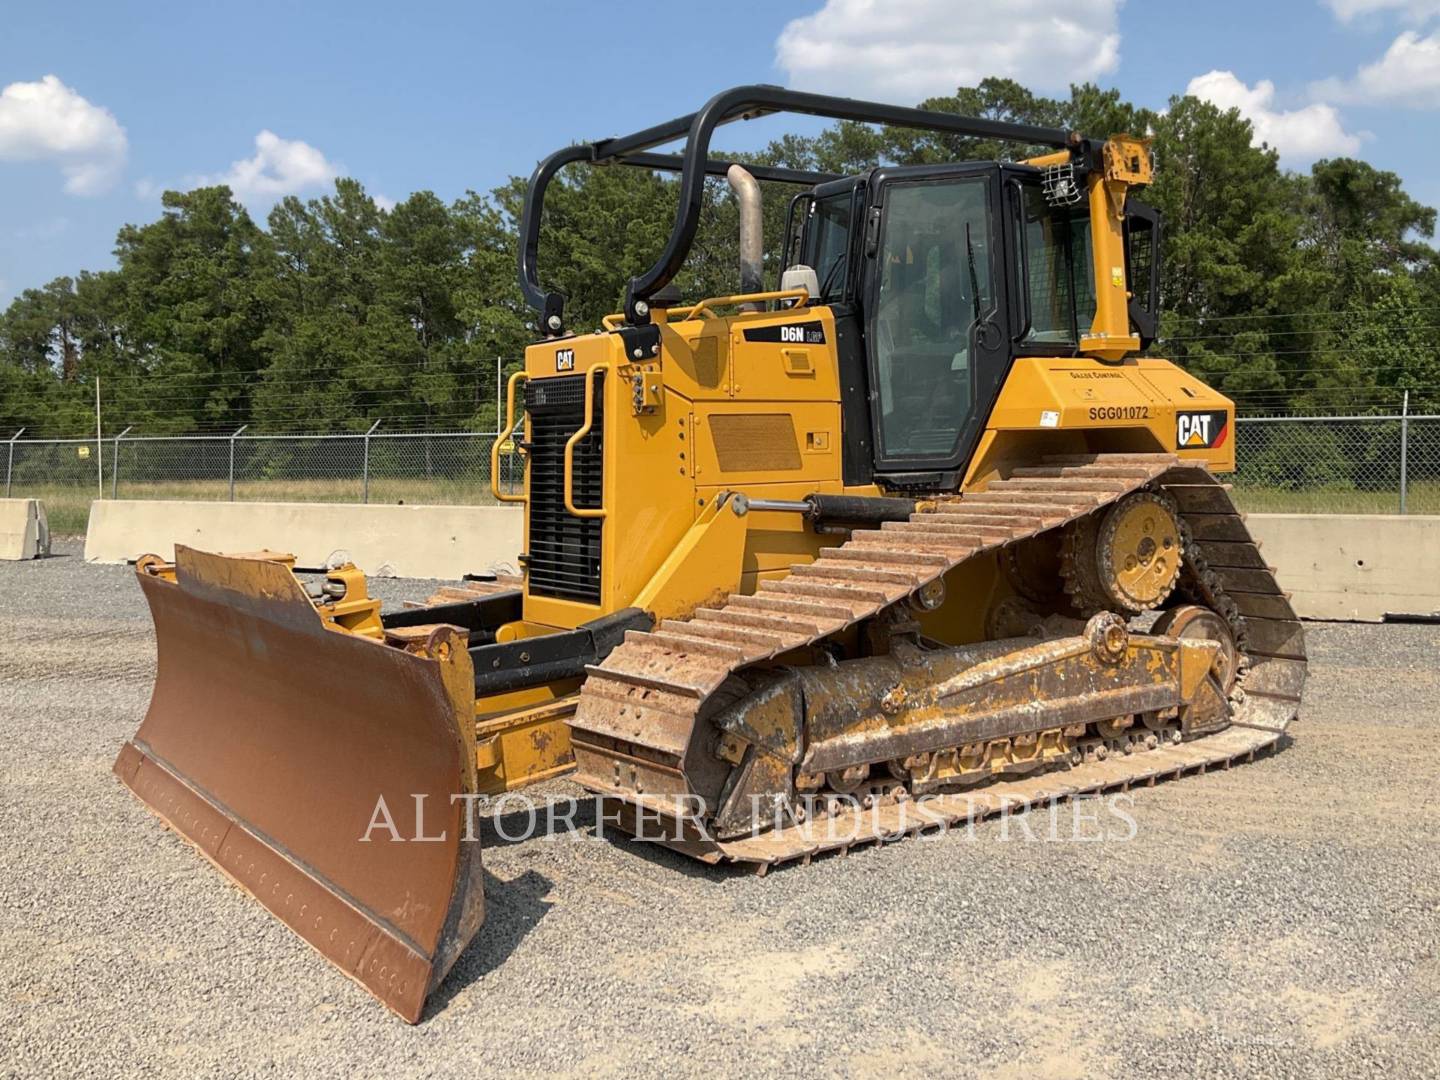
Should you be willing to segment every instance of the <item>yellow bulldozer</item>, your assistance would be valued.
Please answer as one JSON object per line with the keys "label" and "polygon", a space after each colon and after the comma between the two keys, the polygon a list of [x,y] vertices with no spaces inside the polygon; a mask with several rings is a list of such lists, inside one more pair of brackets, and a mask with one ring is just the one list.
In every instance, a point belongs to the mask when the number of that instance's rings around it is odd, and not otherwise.
{"label": "yellow bulldozer", "polygon": [[[157,630],[158,670],[150,710],[114,770],[146,804],[311,945],[410,1022],[484,921],[477,799],[566,774],[598,798],[607,820],[700,860],[767,867],[1042,802],[1119,789],[1242,761],[1275,744],[1296,714],[1307,669],[1301,626],[1216,473],[1234,469],[1233,404],[1167,360],[1142,356],[1157,329],[1160,217],[1135,196],[1153,175],[1145,140],[1073,133],[750,85],[718,94],[697,112],[628,136],[559,150],[532,174],[521,225],[519,279],[542,334],[509,382],[504,444],[524,459],[522,491],[492,490],[525,517],[521,576],[447,587],[422,606],[384,613],[354,566],[333,568],[313,594],[284,553],[212,554],[176,545],[173,562],[147,555],[135,567]],[[537,259],[545,190],[562,165],[621,165],[678,173],[678,208],[665,249],[597,332],[571,332],[561,295],[542,287]],[[1045,150],[1025,161],[875,167],[855,177],[734,163],[709,154],[719,125],[779,111],[884,124]],[[682,297],[676,288],[711,178],[726,177],[740,205],[740,292],[722,297]],[[794,185],[773,289],[764,280],[760,180]]]}

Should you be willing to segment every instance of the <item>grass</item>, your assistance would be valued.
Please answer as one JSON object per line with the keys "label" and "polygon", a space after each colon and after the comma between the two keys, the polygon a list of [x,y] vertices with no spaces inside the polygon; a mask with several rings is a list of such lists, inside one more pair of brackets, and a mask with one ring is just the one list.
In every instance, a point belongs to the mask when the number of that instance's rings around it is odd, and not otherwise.
{"label": "grass", "polygon": [[[1245,512],[1276,513],[1396,514],[1399,509],[1398,491],[1363,491],[1347,488],[1320,488],[1297,491],[1236,485],[1233,495],[1238,507]],[[467,484],[449,480],[375,478],[370,482],[370,503],[434,505],[484,505],[493,503],[488,484]],[[359,480],[236,481],[235,501],[312,502],[361,502],[363,489]],[[44,500],[51,530],[58,535],[82,535],[86,530],[90,505],[95,496],[95,488],[72,484],[15,485],[12,496]],[[119,493],[121,499],[162,499],[228,501],[230,485],[224,480],[195,480],[151,484],[122,482]],[[1413,514],[1440,514],[1440,481],[1423,481],[1409,485],[1407,511]]]}
{"label": "grass", "polygon": [[[1235,503],[1244,512],[1263,513],[1386,514],[1399,514],[1399,490],[1365,491],[1347,487],[1317,487],[1298,491],[1237,485],[1232,493]],[[1407,514],[1440,514],[1440,481],[1422,481],[1407,484]]]}

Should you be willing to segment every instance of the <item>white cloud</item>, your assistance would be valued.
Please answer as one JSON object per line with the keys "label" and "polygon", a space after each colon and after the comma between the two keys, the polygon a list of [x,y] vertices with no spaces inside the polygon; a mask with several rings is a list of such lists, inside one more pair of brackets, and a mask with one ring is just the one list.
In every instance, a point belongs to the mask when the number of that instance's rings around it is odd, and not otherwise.
{"label": "white cloud", "polygon": [[15,230],[14,234],[17,239],[24,240],[37,240],[42,241],[55,238],[69,231],[73,222],[67,217],[60,216],[51,218],[33,221]]}
{"label": "white cloud", "polygon": [[1329,104],[1316,103],[1291,111],[1277,110],[1274,105],[1275,87],[1270,80],[1261,80],[1251,88],[1231,72],[1215,70],[1192,79],[1185,90],[1187,95],[1208,101],[1222,109],[1236,108],[1253,126],[1255,144],[1264,143],[1274,148],[1288,164],[1309,163],[1326,156],[1355,154],[1360,149],[1362,136],[1345,131],[1337,110]]}
{"label": "white cloud", "polygon": [[222,174],[200,177],[194,181],[196,186],[223,184],[229,186],[237,199],[245,203],[274,202],[282,197],[331,184],[343,167],[328,160],[320,150],[301,140],[285,139],[268,130],[262,130],[255,138],[256,152],[252,157],[233,162],[228,171]]}
{"label": "white cloud", "polygon": [[914,104],[929,96],[953,93],[957,86],[971,85],[988,76],[1010,77],[1040,90],[1064,90],[1071,82],[1088,80],[1115,69],[1119,61],[1118,9],[1123,0],[827,0],[820,11],[789,21],[776,40],[776,65],[786,71],[788,85],[801,89]]}
{"label": "white cloud", "polygon": [[1440,108],[1440,30],[1424,38],[1414,31],[1405,31],[1398,36],[1378,61],[1361,67],[1350,80],[1327,80],[1313,85],[1313,95],[1363,104],[1391,104],[1423,108]]}
{"label": "white cloud", "polygon": [[1323,0],[1341,22],[1349,23],[1358,18],[1375,14],[1395,12],[1408,21],[1418,24],[1440,15],[1440,0]]}
{"label": "white cloud", "polygon": [[372,192],[371,197],[375,204],[383,211],[388,212],[393,211],[398,204],[396,200],[388,196],[378,192]]}
{"label": "white cloud", "polygon": [[103,193],[113,187],[123,167],[128,149],[126,134],[109,110],[93,104],[51,74],[35,82],[13,82],[0,91],[0,161],[55,161],[65,179],[64,189],[71,194],[89,196]]}

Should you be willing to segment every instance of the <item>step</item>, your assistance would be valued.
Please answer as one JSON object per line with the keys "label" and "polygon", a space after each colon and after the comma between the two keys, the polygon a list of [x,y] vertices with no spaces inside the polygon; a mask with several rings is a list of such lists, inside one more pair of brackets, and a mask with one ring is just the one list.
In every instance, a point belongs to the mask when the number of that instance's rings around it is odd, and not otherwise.
{"label": "step", "polygon": [[789,600],[760,594],[742,595],[737,594],[730,597],[726,607],[782,612],[829,621],[848,622],[851,618],[850,608],[796,600]]}
{"label": "step", "polygon": [[801,619],[777,615],[766,615],[742,609],[702,609],[695,612],[691,619],[692,623],[717,623],[784,635],[802,635],[811,639],[820,634],[821,628],[818,624]]}

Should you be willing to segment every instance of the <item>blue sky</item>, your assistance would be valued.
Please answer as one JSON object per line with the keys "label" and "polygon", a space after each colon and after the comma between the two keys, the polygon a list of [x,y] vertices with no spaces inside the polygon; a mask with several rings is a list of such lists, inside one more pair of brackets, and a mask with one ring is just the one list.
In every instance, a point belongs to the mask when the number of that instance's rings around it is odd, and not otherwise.
{"label": "blue sky", "polygon": [[[376,3],[250,3],[246,5],[74,2],[60,5],[0,0],[0,304],[58,275],[110,266],[116,228],[159,215],[158,191],[228,178],[259,218],[282,193],[317,196],[336,172],[356,176],[375,194],[393,200],[427,187],[446,198],[493,187],[565,142],[619,133],[688,111],[725,85],[761,81],[910,103],[988,74],[1008,75],[1045,92],[1088,78],[1154,108],[1187,88],[1248,113],[1294,167],[1347,151],[1400,174],[1413,196],[1440,205],[1440,152],[1433,137],[1440,117],[1440,0],[1210,0],[1206,4],[1139,0],[735,0],[728,3]],[[765,119],[729,143],[756,146],[786,126]]]}

